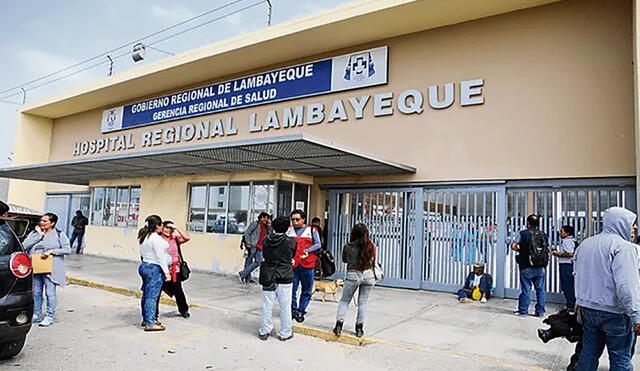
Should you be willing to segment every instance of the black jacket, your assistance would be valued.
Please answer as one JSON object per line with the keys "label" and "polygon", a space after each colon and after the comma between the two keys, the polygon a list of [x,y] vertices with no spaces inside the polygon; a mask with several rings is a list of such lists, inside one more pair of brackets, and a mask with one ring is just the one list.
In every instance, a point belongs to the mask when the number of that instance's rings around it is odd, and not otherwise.
{"label": "black jacket", "polygon": [[260,267],[259,283],[263,286],[263,290],[268,291],[275,291],[275,284],[288,284],[293,282],[293,272],[292,261],[296,248],[296,243],[295,239],[289,237],[284,234],[278,233],[273,233],[266,236],[263,242],[263,261]]}

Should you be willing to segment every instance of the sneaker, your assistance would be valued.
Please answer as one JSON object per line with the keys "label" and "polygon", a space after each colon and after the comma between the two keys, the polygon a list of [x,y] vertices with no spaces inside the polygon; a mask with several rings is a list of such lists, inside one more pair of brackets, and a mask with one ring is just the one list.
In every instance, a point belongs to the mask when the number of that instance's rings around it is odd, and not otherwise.
{"label": "sneaker", "polygon": [[269,334],[258,334],[259,339],[263,341],[267,341],[269,337]]}
{"label": "sneaker", "polygon": [[294,335],[293,336],[293,332],[290,336],[286,337],[278,336],[279,340],[284,342],[285,341],[292,339]]}
{"label": "sneaker", "polygon": [[539,314],[535,314],[532,316],[540,318],[544,317],[545,313],[537,313]]}
{"label": "sneaker", "polygon": [[467,298],[462,298],[458,301],[461,303],[470,303],[474,300]]}
{"label": "sneaker", "polygon": [[514,313],[516,314],[515,315],[518,317],[523,318],[528,316],[528,313],[522,313],[518,311]]}
{"label": "sneaker", "polygon": [[487,301],[488,300],[484,297],[479,301],[482,303],[486,303]]}
{"label": "sneaker", "polygon": [[304,322],[305,318],[303,314],[298,314],[293,318],[299,323],[300,323]]}
{"label": "sneaker", "polygon": [[39,326],[42,327],[48,327],[52,326],[54,322],[53,318],[47,317],[46,317],[40,322]]}
{"label": "sneaker", "polygon": [[166,328],[164,326],[156,324],[155,324],[151,326],[145,326],[144,329],[145,332],[164,331]]}
{"label": "sneaker", "polygon": [[190,318],[190,314],[189,312],[185,312],[180,314],[183,318],[187,319]]}
{"label": "sneaker", "polygon": [[32,319],[32,323],[39,323],[43,321],[44,317],[45,316],[39,316],[33,315]]}

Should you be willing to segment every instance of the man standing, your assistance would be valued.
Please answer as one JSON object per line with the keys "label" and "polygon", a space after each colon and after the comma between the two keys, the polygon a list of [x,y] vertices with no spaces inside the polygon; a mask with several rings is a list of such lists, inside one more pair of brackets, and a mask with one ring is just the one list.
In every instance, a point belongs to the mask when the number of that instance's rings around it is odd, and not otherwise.
{"label": "man standing", "polygon": [[574,229],[571,225],[566,225],[561,228],[560,233],[562,240],[559,250],[552,253],[554,256],[558,257],[559,267],[560,283],[561,289],[565,297],[567,309],[572,312],[574,311],[576,299],[575,300],[574,277],[572,257],[574,256],[574,251],[576,247],[576,242],[574,238]]}
{"label": "man standing", "polygon": [[[296,252],[294,256],[293,269],[294,276],[293,281],[292,304],[292,316],[298,322],[303,322],[305,318],[306,310],[311,299],[314,280],[314,273],[317,257],[314,252],[321,248],[321,242],[317,231],[313,227],[305,225],[306,217],[306,212],[297,209],[291,212],[291,219],[292,225],[287,232],[287,236],[294,238],[297,244]],[[297,300],[297,289],[300,282],[302,289],[299,304]]]}
{"label": "man standing", "polygon": [[247,256],[245,260],[244,269],[238,273],[241,282],[246,283],[251,282],[251,274],[255,269],[259,267],[263,260],[263,256],[262,251],[264,238],[270,233],[271,217],[267,212],[261,212],[258,217],[257,221],[252,222],[245,231],[243,237],[244,241],[244,245],[247,250]]}
{"label": "man standing", "polygon": [[262,318],[261,325],[258,331],[258,335],[261,340],[268,340],[274,326],[272,315],[273,304],[278,300],[280,315],[280,323],[279,340],[286,341],[293,337],[292,327],[291,304],[293,274],[292,261],[296,248],[296,241],[285,234],[290,226],[287,216],[279,216],[273,222],[274,233],[270,234],[265,238],[263,247],[264,261],[261,267],[259,282],[263,287],[262,300]]}
{"label": "man standing", "polygon": [[611,370],[632,370],[631,357],[635,336],[640,333],[640,280],[637,263],[637,250],[630,241],[632,229],[636,219],[636,214],[624,208],[614,207],[604,211],[602,233],[587,239],[581,243],[580,248],[576,250],[574,259],[575,281],[578,308],[583,327],[583,347],[576,370],[597,370],[600,357],[606,344],[608,352]]}
{"label": "man standing", "polygon": [[540,221],[538,215],[532,214],[527,217],[527,229],[519,232],[514,241],[511,245],[511,249],[518,252],[516,259],[520,270],[520,280],[521,292],[519,296],[518,309],[514,312],[519,316],[527,316],[529,311],[531,288],[534,287],[536,292],[537,302],[535,306],[535,317],[542,317],[546,311],[545,304],[546,295],[545,288],[545,269],[549,260],[548,238],[539,228]]}
{"label": "man standing", "polygon": [[81,255],[82,250],[83,237],[85,233],[86,226],[88,225],[88,220],[83,214],[81,210],[76,210],[76,216],[73,217],[71,224],[74,228],[70,241],[70,247],[73,248],[73,245],[77,238],[77,246],[76,253]]}

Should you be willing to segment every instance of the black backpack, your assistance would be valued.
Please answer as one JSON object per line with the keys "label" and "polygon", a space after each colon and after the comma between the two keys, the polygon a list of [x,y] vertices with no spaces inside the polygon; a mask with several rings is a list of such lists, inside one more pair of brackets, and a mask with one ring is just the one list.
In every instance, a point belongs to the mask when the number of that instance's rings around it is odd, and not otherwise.
{"label": "black backpack", "polygon": [[547,240],[543,232],[539,230],[529,230],[530,237],[529,244],[529,261],[532,267],[545,267],[548,265],[550,252]]}

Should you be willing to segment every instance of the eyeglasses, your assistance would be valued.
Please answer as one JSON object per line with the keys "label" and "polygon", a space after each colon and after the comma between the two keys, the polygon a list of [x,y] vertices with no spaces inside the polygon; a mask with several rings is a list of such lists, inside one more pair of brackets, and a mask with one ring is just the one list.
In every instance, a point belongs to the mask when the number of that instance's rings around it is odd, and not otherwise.
{"label": "eyeglasses", "polygon": [[302,218],[291,218],[292,221],[297,221],[304,220]]}

